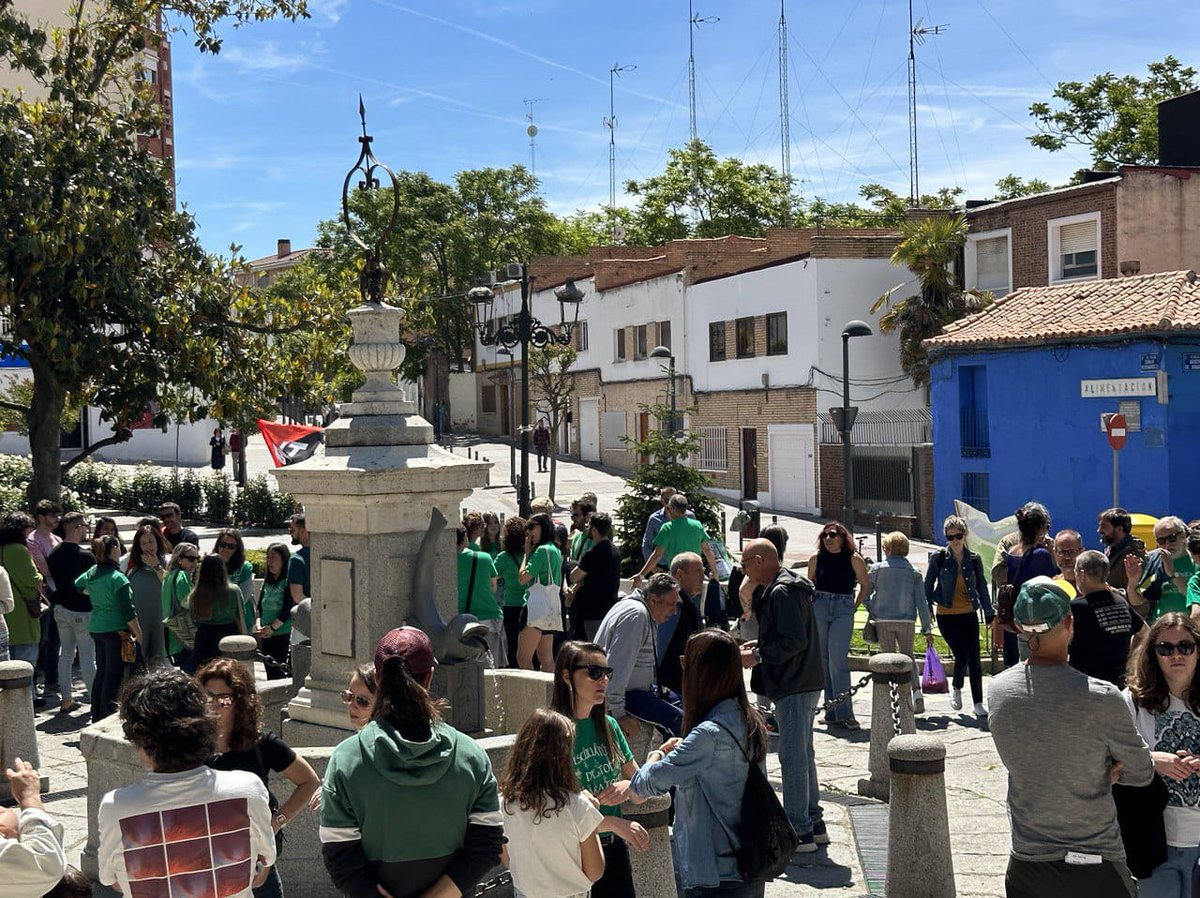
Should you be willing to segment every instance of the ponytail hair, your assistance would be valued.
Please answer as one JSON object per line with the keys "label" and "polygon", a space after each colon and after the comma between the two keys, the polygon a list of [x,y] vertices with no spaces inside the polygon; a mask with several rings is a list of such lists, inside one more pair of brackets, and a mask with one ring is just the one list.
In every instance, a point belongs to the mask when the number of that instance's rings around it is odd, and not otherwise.
{"label": "ponytail hair", "polygon": [[372,720],[388,724],[397,729],[404,738],[414,741],[427,741],[430,737],[433,724],[440,721],[443,713],[449,706],[445,699],[433,699],[426,690],[407,669],[402,657],[392,656],[386,659],[378,670],[379,676],[372,713]]}
{"label": "ponytail hair", "polygon": [[118,564],[109,558],[112,548],[121,548],[121,543],[117,538],[111,535],[104,535],[92,540],[92,551],[96,565],[100,567],[108,567],[115,570]]}

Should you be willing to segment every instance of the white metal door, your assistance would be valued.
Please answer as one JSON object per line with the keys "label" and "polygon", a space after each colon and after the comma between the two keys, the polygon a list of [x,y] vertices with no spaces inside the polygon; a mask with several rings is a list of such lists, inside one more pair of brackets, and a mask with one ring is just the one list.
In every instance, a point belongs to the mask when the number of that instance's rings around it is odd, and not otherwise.
{"label": "white metal door", "polygon": [[814,434],[812,425],[770,425],[768,429],[768,458],[770,501],[772,507],[781,511],[812,513],[816,511],[816,493],[814,447]]}
{"label": "white metal door", "polygon": [[581,398],[579,405],[580,411],[579,432],[581,461],[600,462],[600,451],[599,398],[585,399]]}

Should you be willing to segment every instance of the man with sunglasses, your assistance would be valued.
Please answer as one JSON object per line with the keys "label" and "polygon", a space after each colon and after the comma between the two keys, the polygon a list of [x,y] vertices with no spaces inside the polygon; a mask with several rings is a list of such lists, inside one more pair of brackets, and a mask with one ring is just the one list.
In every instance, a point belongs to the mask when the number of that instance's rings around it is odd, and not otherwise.
{"label": "man with sunglasses", "polygon": [[173,502],[165,502],[160,507],[158,515],[163,524],[163,534],[172,549],[182,542],[186,542],[198,546],[200,542],[198,535],[191,529],[183,526],[180,506]]}
{"label": "man with sunglasses", "polygon": [[1025,582],[1014,604],[1014,623],[1029,636],[1029,658],[995,677],[989,690],[990,731],[1009,777],[1007,798],[1012,846],[1006,877],[1006,894],[1012,898],[1060,898],[1085,895],[1089,898],[1133,898],[1136,889],[1128,868],[1110,785],[1115,782],[1132,786],[1149,785],[1155,772],[1150,752],[1134,726],[1119,688],[1074,669],[1067,663],[1074,627],[1069,597],[1051,578],[1040,576]]}
{"label": "man with sunglasses", "polygon": [[1135,609],[1145,605],[1148,619],[1153,620],[1168,612],[1188,613],[1187,593],[1188,581],[1197,570],[1187,551],[1187,527],[1181,519],[1175,516],[1159,518],[1154,527],[1154,535],[1157,548],[1149,553],[1144,562],[1135,555],[1125,555],[1124,562],[1129,584],[1128,593],[1130,603]]}

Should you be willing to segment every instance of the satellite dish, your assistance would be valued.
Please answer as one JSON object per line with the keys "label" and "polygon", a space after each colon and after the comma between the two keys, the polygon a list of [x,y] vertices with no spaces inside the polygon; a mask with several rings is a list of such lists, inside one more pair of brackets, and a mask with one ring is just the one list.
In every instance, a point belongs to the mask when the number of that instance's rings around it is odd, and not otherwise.
{"label": "satellite dish", "polygon": [[614,239],[620,241],[625,239],[627,233],[625,227],[619,224],[614,227],[613,233]]}
{"label": "satellite dish", "polygon": [[532,124],[527,127],[527,135],[531,138],[535,138],[538,133],[538,128]]}

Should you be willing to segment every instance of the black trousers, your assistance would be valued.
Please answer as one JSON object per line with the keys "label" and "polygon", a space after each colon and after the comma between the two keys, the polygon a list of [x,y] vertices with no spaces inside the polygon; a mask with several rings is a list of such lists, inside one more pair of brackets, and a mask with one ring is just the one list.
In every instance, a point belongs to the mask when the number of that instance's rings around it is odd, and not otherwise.
{"label": "black trousers", "polygon": [[504,606],[502,609],[504,630],[506,639],[508,668],[518,669],[517,656],[517,644],[520,631],[523,629],[527,615],[527,610],[525,606]]}
{"label": "black trousers", "polygon": [[220,655],[219,644],[221,639],[227,636],[237,635],[241,632],[238,625],[235,621],[227,624],[212,624],[197,622],[193,660],[196,670],[208,661]]}
{"label": "black trousers", "polygon": [[[262,640],[261,645],[262,652],[282,664],[287,664],[290,654],[290,633],[268,637]],[[288,674],[282,670],[264,664],[267,680],[274,680],[287,678]]]}
{"label": "black trousers", "polygon": [[591,891],[591,898],[630,898],[635,894],[628,848],[625,842],[615,835],[602,836],[602,844],[605,861],[605,871],[600,880],[593,884]]}
{"label": "black trousers", "polygon": [[1069,864],[1064,861],[1034,862],[1023,861],[1010,857],[1005,879],[1006,898],[1134,898],[1137,890],[1126,866],[1105,860],[1098,864]]}
{"label": "black trousers", "polygon": [[91,695],[92,702],[91,715],[93,724],[116,712],[116,700],[126,676],[132,666],[121,660],[121,648],[122,640],[119,632],[91,633],[95,648],[96,672]]}
{"label": "black trousers", "polygon": [[954,659],[953,687],[959,689],[963,688],[964,674],[969,675],[972,700],[976,703],[983,703],[982,672],[979,644],[979,622],[976,614],[972,612],[956,614],[937,614],[937,623],[943,637],[951,649]]}

